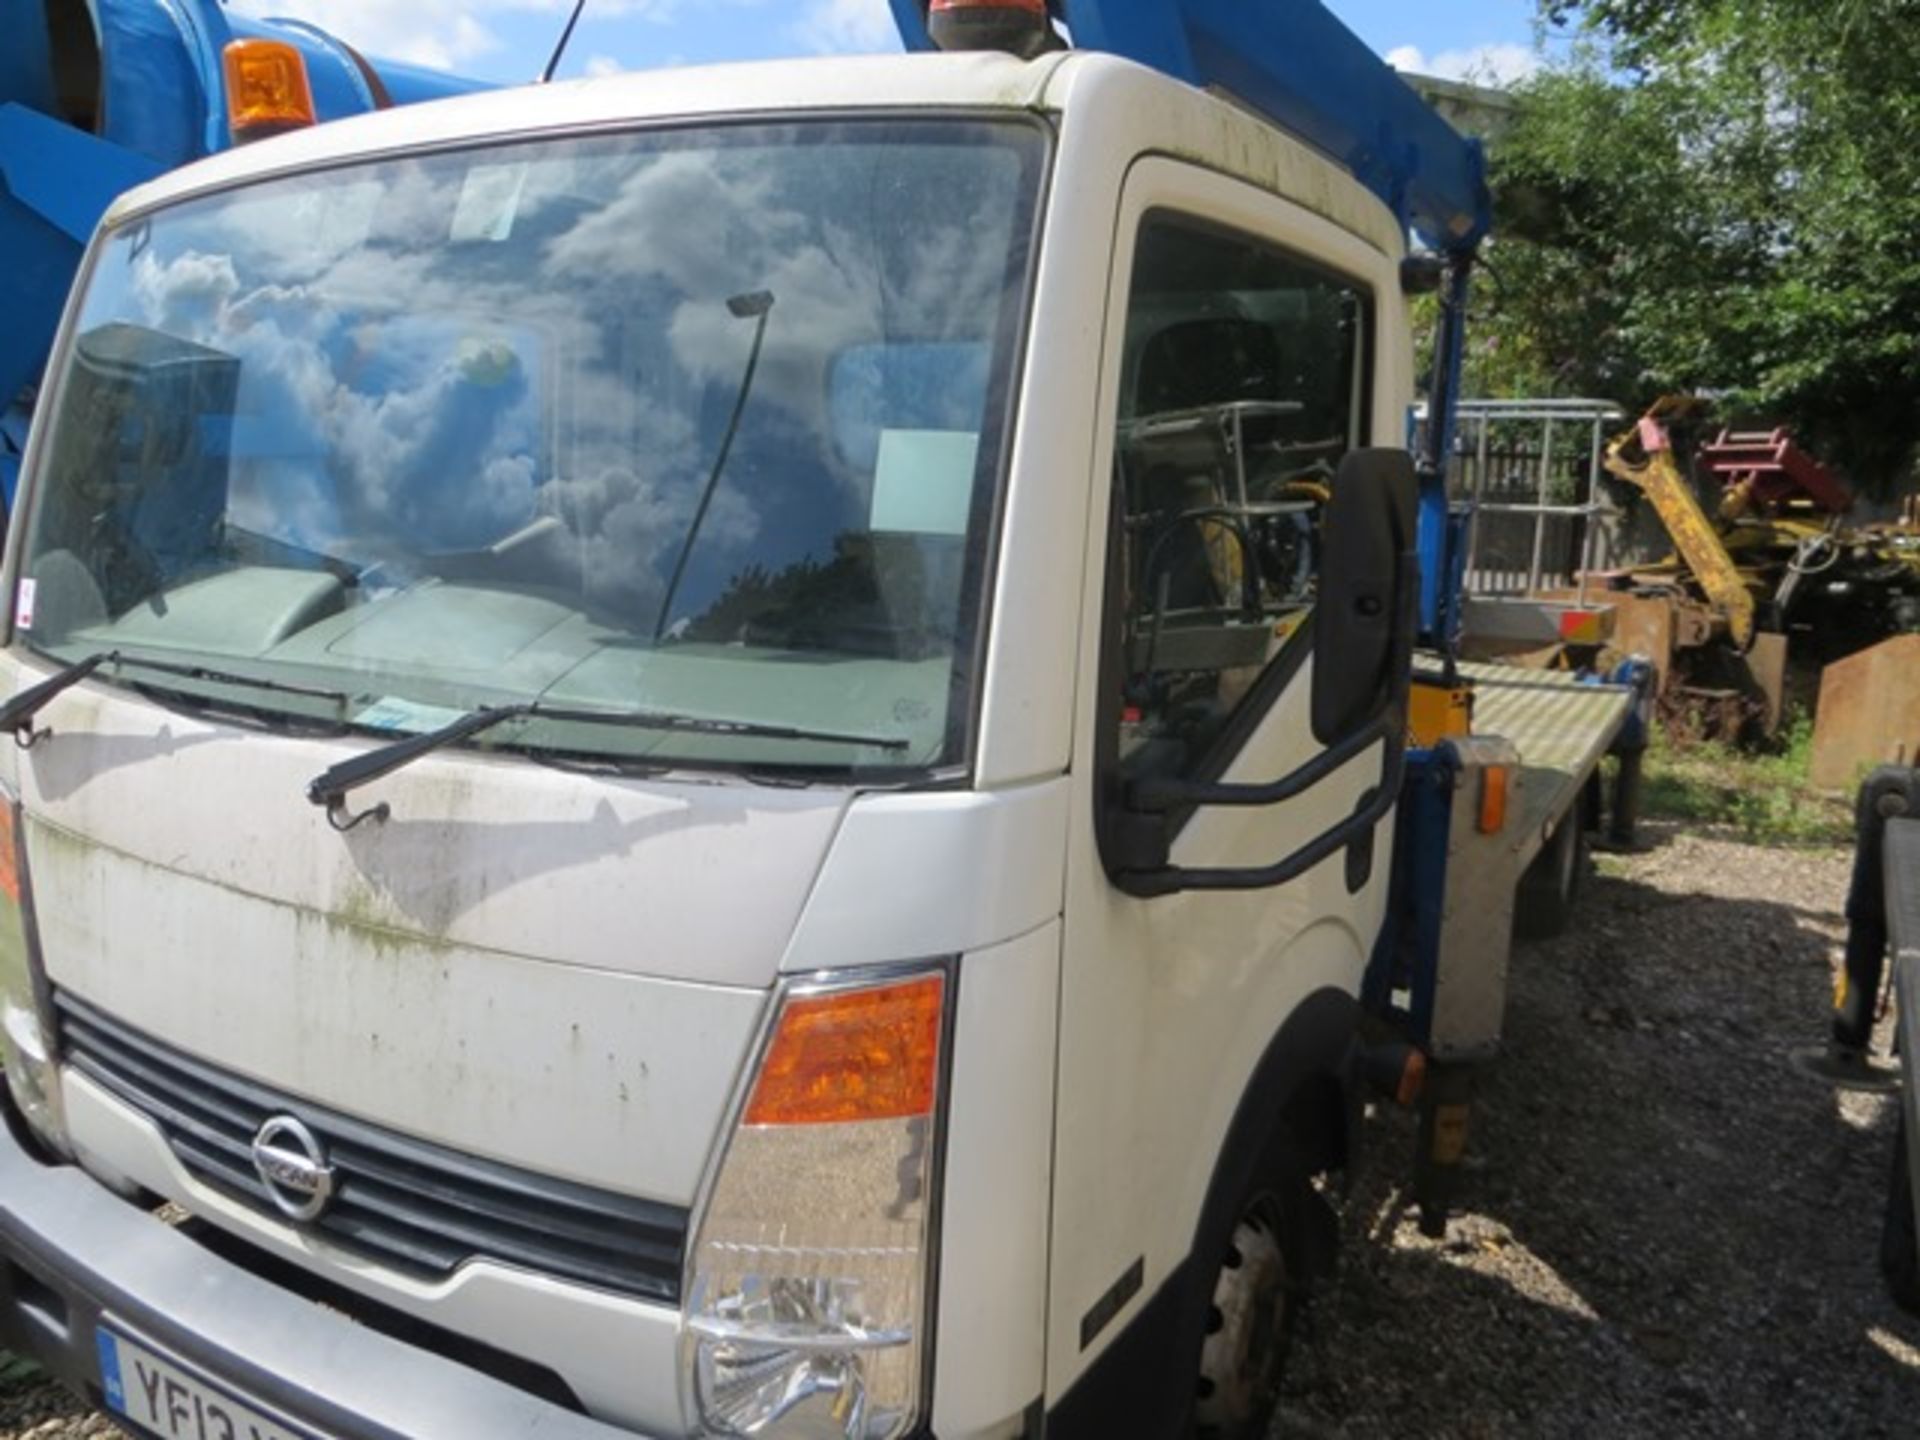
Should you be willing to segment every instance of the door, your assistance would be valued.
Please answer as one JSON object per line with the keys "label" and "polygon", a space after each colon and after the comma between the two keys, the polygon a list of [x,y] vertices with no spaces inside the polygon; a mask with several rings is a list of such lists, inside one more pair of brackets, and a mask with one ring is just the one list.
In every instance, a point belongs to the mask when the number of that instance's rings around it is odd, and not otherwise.
{"label": "door", "polygon": [[[1364,446],[1397,444],[1409,388],[1404,322],[1394,261],[1330,223],[1252,187],[1169,160],[1135,165],[1119,213],[1103,367],[1094,528],[1084,612],[1062,998],[1048,1398],[1056,1403],[1103,1356],[1136,1380],[1170,1353],[1169,1323],[1223,1140],[1282,1023],[1318,994],[1346,1024],[1384,908],[1390,835],[1336,854],[1285,885],[1234,893],[1195,891],[1140,899],[1124,884],[1126,823],[1114,807],[1143,778],[1258,784],[1291,774],[1323,752],[1312,722],[1312,636],[1322,518],[1342,456]],[[1169,859],[1180,867],[1265,867],[1352,818],[1382,777],[1378,745],[1282,804],[1175,813]]]}

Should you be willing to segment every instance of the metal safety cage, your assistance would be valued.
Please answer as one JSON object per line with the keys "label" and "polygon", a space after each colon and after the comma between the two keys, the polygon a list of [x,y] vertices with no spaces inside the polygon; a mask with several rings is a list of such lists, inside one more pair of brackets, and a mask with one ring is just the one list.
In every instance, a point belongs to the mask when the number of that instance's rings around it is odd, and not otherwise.
{"label": "metal safety cage", "polygon": [[1460,401],[1453,456],[1452,499],[1469,510],[1464,583],[1475,597],[1532,597],[1546,591],[1574,591],[1580,604],[1588,602],[1592,573],[1613,566],[1616,546],[1606,521],[1616,513],[1601,483],[1606,443],[1624,421],[1623,413],[1608,402],[1586,399]]}

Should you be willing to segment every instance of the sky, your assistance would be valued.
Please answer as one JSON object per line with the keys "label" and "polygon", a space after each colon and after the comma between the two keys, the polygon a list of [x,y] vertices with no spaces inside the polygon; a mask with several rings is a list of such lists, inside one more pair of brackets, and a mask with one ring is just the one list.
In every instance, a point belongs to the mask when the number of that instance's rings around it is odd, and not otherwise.
{"label": "sky", "polygon": [[[590,0],[561,69],[561,76],[714,61],[899,48],[885,0]],[[235,0],[245,10],[311,19],[370,54],[425,64],[495,81],[529,80],[541,68],[573,0]],[[1486,82],[1517,79],[1542,63],[1534,44],[1532,0],[1329,0],[1334,11],[1399,69]]]}

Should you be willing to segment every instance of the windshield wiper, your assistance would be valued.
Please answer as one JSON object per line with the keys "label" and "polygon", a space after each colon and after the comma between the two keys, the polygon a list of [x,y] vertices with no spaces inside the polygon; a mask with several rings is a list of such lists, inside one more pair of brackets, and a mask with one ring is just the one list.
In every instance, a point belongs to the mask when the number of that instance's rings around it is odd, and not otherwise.
{"label": "windshield wiper", "polygon": [[223,723],[242,725],[268,733],[323,737],[337,737],[351,732],[351,725],[343,718],[321,719],[192,690],[180,685],[159,681],[138,679],[128,676],[122,681],[140,695],[171,711],[198,719],[212,717]]}
{"label": "windshield wiper", "polygon": [[479,708],[438,729],[406,738],[336,764],[309,782],[307,797],[313,805],[324,807],[334,829],[345,831],[370,818],[383,821],[392,813],[385,801],[357,814],[349,812],[343,800],[350,791],[385,776],[445,746],[456,744],[510,721],[532,718],[569,723],[603,724],[672,732],[835,743],[891,750],[906,750],[912,743],[906,738],[850,734],[750,721],[710,718],[647,710],[626,711],[561,708],[530,702]]}
{"label": "windshield wiper", "polygon": [[28,748],[49,731],[34,731],[32,722],[38,711],[57,696],[89,676],[102,665],[119,659],[117,652],[97,652],[67,666],[48,678],[20,692],[0,707],[0,728],[12,733],[21,748]]}
{"label": "windshield wiper", "polygon": [[32,720],[47,703],[103,666],[131,667],[217,684],[225,684],[328,700],[345,705],[350,698],[343,692],[244,675],[197,664],[183,664],[126,656],[117,651],[94,652],[20,693],[0,707],[0,730],[10,731],[25,749],[52,732],[33,729]]}

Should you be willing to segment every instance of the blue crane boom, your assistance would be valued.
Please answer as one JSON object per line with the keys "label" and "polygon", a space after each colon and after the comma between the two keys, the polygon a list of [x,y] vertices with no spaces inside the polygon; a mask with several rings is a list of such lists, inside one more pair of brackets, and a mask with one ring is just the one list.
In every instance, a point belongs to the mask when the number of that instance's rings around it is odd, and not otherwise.
{"label": "blue crane boom", "polygon": [[0,276],[0,309],[9,319],[0,333],[0,492],[9,507],[30,411],[21,395],[40,373],[66,293],[90,234],[112,199],[126,188],[230,145],[222,50],[231,39],[269,38],[294,46],[303,60],[320,120],[479,89],[478,82],[389,61],[366,59],[341,39],[301,21],[247,17],[214,0],[0,0]]}
{"label": "blue crane boom", "polygon": [[[1490,228],[1491,209],[1481,145],[1460,135],[1319,0],[1051,0],[1051,7],[1068,25],[1075,47],[1120,55],[1202,88],[1219,88],[1339,161],[1431,246],[1449,254],[1471,253]],[[898,28],[909,49],[932,49],[924,17],[924,0],[890,0]]]}

